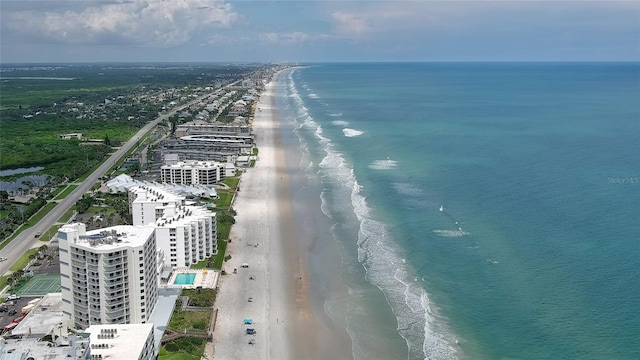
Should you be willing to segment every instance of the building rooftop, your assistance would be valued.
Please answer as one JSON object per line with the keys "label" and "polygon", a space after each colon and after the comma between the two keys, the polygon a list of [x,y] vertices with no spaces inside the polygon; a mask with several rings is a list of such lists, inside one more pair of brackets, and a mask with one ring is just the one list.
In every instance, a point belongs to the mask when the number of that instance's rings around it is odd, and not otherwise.
{"label": "building rooftop", "polygon": [[191,185],[181,185],[162,183],[157,183],[145,181],[135,180],[125,174],[122,174],[106,183],[107,187],[112,191],[119,192],[125,192],[132,188],[141,187],[151,189],[162,190],[166,192],[165,194],[171,194],[180,199],[184,199],[184,196],[198,196],[212,198],[217,198],[217,193],[215,189],[209,186]]}
{"label": "building rooftop", "polygon": [[12,331],[12,335],[25,336],[36,336],[40,337],[50,333],[62,323],[68,322],[68,317],[63,314],[62,307],[62,293],[49,293],[42,298],[37,304]]}
{"label": "building rooftop", "polygon": [[122,324],[92,325],[83,331],[90,334],[91,355],[102,355],[102,359],[117,360],[129,360],[138,356],[142,351],[149,335],[153,330],[153,324]]}
{"label": "building rooftop", "polygon": [[218,162],[208,161],[188,160],[180,161],[174,164],[161,166],[165,169],[168,168],[174,169],[203,168],[211,168],[224,167],[224,164]]}
{"label": "building rooftop", "polygon": [[128,225],[120,225],[89,231],[84,234],[79,234],[79,239],[75,243],[76,246],[84,246],[95,250],[108,251],[117,249],[125,246],[136,247],[143,246],[147,240],[153,233],[155,229],[151,227],[136,226]]}
{"label": "building rooftop", "polygon": [[172,227],[179,225],[187,225],[193,222],[203,218],[212,216],[216,214],[216,213],[206,209],[205,207],[199,206],[180,206],[175,209],[175,214],[172,216],[164,216],[156,221],[156,227],[164,227],[168,225]]}

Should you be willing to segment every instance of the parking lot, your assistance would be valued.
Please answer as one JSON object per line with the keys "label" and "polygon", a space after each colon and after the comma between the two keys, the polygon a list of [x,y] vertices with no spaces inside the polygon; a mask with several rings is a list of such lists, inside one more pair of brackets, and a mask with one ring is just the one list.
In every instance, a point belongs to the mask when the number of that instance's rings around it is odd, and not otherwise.
{"label": "parking lot", "polygon": [[[5,326],[9,325],[12,321],[12,320],[20,317],[20,312],[23,307],[27,306],[28,302],[38,297],[36,296],[30,296],[26,297],[21,297],[20,299],[12,301],[5,301],[0,307],[6,304],[7,311],[0,312],[0,330],[4,330]],[[16,312],[12,315],[8,315],[14,311]]]}

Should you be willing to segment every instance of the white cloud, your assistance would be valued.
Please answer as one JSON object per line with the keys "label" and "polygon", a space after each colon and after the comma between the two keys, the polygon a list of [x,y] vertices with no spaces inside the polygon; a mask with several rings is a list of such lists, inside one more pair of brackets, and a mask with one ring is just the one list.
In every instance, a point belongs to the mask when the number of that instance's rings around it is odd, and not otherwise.
{"label": "white cloud", "polygon": [[357,37],[371,30],[370,26],[366,18],[361,15],[354,15],[353,13],[345,12],[335,12],[331,14],[334,24],[337,28],[338,32],[349,37]]}
{"label": "white cloud", "polygon": [[4,16],[8,23],[4,24],[17,33],[63,42],[82,44],[95,44],[121,42],[137,43],[152,46],[172,46],[187,43],[196,32],[211,28],[227,28],[238,20],[238,14],[234,12],[230,5],[222,0],[135,0],[121,3],[89,3],[88,7],[81,9],[50,10],[43,12],[35,10],[20,10]]}
{"label": "white cloud", "polygon": [[316,35],[310,35],[306,33],[302,32],[276,33],[274,32],[270,32],[266,33],[262,33],[257,36],[260,41],[272,44],[286,44],[301,43],[311,41],[318,39],[323,39],[328,37],[324,34]]}

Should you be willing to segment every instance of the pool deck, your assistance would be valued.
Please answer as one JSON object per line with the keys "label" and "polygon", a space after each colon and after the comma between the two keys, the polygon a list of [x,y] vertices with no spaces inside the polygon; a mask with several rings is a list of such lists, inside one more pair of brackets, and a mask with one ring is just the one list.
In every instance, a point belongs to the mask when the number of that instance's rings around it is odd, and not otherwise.
{"label": "pool deck", "polygon": [[[166,286],[169,287],[188,288],[195,288],[199,287],[206,288],[216,288],[219,276],[219,272],[217,270],[209,269],[199,269],[179,268],[175,268]],[[196,275],[193,284],[185,284],[183,285],[174,283],[178,274],[186,274],[189,273],[195,273]]]}

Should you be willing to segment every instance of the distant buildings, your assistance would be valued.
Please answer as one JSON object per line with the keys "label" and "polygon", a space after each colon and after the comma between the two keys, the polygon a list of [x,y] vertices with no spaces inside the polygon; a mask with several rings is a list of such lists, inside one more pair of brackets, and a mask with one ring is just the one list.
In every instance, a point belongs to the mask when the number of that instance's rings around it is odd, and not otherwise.
{"label": "distant buildings", "polygon": [[213,185],[226,179],[225,166],[221,163],[202,161],[186,161],[175,163],[171,165],[165,165],[161,167],[161,182],[168,183],[186,185]]}
{"label": "distant buildings", "polygon": [[70,133],[66,134],[60,134],[58,138],[66,140],[71,139],[82,139],[82,133]]}
{"label": "distant buildings", "polygon": [[75,328],[83,329],[92,325],[144,323],[155,307],[158,293],[158,276],[155,231],[154,227],[146,227],[122,225],[87,232],[84,224],[74,223],[58,229],[60,256],[61,285],[63,301],[63,311]]}
{"label": "distant buildings", "polygon": [[162,145],[162,157],[172,154],[179,154],[181,158],[205,161],[229,162],[235,163],[238,156],[246,155],[250,155],[255,147],[254,140],[250,125],[243,121],[235,121],[231,123],[218,123],[220,122],[209,123],[202,121],[196,121],[180,125],[175,132],[176,139],[165,140]]}

